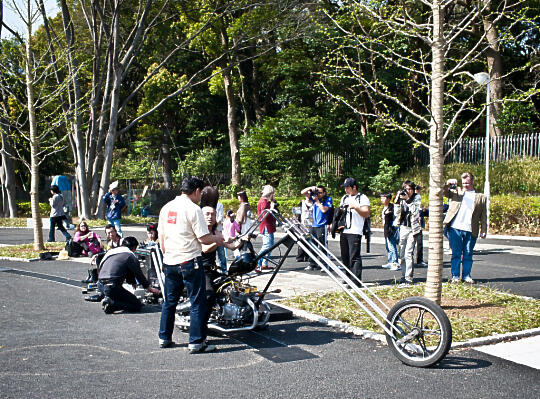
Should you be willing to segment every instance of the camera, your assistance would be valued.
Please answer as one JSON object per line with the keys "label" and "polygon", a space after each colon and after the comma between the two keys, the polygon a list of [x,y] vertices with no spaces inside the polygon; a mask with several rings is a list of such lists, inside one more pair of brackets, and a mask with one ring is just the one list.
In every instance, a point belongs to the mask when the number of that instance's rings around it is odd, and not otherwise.
{"label": "camera", "polygon": [[408,192],[404,189],[400,191],[399,194],[400,197],[406,197],[408,194]]}
{"label": "camera", "polygon": [[457,184],[450,184],[449,187],[449,189],[456,190],[457,188]]}

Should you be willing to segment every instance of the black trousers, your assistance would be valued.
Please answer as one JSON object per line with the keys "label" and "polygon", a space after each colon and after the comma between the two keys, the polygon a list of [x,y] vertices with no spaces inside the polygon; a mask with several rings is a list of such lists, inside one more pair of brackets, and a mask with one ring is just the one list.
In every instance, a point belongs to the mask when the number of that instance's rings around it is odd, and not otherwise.
{"label": "black trousers", "polygon": [[98,289],[104,296],[108,297],[113,301],[111,309],[114,311],[119,310],[124,310],[128,312],[140,312],[142,308],[142,304],[137,297],[122,287],[122,283],[106,284],[100,279],[98,282]]}
{"label": "black trousers", "polygon": [[361,244],[362,235],[354,234],[341,233],[340,237],[340,241],[341,257],[343,264],[359,279],[361,279],[362,271]]}
{"label": "black trousers", "polygon": [[[327,234],[326,235],[327,228],[326,224],[325,226],[315,227],[311,227],[310,232],[323,246],[326,246]],[[314,260],[310,257],[309,261],[309,265],[313,267],[319,267]],[[318,246],[317,245],[316,242],[314,245]]]}
{"label": "black trousers", "polygon": [[309,260],[309,257],[305,251],[298,245],[297,250],[298,248],[296,259],[297,262],[304,262]]}

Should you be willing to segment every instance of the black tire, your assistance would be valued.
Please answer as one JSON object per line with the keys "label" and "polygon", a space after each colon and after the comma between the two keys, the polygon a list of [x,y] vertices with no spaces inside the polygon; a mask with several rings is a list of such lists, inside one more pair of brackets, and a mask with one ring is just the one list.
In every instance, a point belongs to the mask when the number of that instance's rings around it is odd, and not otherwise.
{"label": "black tire", "polygon": [[385,334],[388,345],[396,357],[405,364],[416,367],[429,367],[441,361],[449,351],[452,341],[452,331],[450,322],[446,314],[441,307],[434,302],[422,297],[411,297],[400,301],[391,309],[387,316],[386,326],[394,335]]}

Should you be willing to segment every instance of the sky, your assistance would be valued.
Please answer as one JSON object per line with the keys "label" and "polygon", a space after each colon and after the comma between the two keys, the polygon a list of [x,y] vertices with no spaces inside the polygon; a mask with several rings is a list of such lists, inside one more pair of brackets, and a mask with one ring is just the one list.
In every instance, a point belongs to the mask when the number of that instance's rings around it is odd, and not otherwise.
{"label": "sky", "polygon": [[[3,3],[4,23],[19,33],[24,35],[26,27],[20,17],[14,9],[13,5],[15,5],[25,13],[27,0],[4,0]],[[59,9],[55,0],[43,0],[48,17],[53,17],[58,13]],[[4,27],[2,30],[2,38],[7,38],[13,36]],[[42,19],[40,18],[34,22],[34,30],[42,24]],[[32,9],[33,11],[37,11],[36,0],[30,0]]]}

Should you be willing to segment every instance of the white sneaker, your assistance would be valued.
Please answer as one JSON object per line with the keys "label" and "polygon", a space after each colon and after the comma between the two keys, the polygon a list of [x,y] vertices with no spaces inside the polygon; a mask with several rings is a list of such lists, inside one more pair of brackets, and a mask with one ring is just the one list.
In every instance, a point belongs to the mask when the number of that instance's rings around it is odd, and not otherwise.
{"label": "white sneaker", "polygon": [[465,277],[463,281],[466,283],[473,284],[476,282],[469,276],[468,276],[466,277]]}
{"label": "white sneaker", "polygon": [[392,268],[392,264],[390,263],[388,263],[381,266],[383,269],[390,269]]}
{"label": "white sneaker", "polygon": [[397,263],[392,263],[390,269],[393,271],[397,271],[401,270],[401,266]]}
{"label": "white sneaker", "polygon": [[452,276],[450,282],[453,283],[460,283],[461,281],[459,276]]}
{"label": "white sneaker", "polygon": [[421,262],[417,264],[416,263],[416,267],[426,267],[429,265],[425,262]]}

